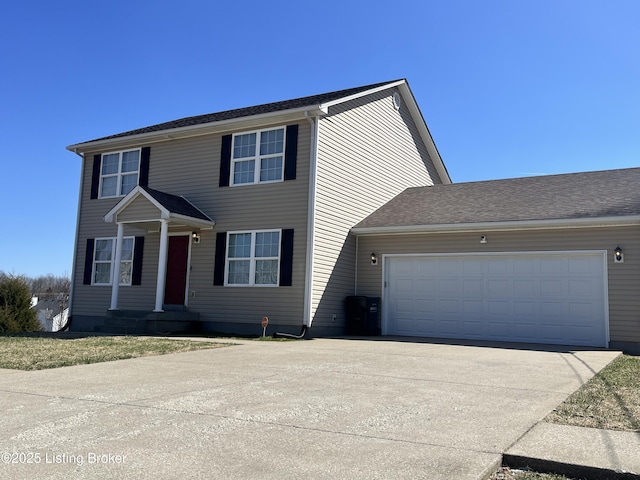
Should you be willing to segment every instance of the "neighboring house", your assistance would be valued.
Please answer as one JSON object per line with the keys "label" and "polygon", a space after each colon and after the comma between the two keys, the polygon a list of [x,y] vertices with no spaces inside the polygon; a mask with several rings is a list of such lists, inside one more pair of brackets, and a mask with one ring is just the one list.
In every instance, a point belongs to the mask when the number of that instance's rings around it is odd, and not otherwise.
{"label": "neighboring house", "polygon": [[70,146],[83,160],[71,303],[71,330],[136,333],[199,329],[224,333],[262,334],[261,319],[269,316],[269,331],[296,333],[308,326],[311,336],[340,335],[345,333],[345,297],[357,295],[382,298],[380,325],[382,334],[619,348],[640,353],[640,244],[636,241],[640,228],[640,169],[632,169],[456,184],[452,183],[405,79],[352,89],[173,121]]}
{"label": "neighboring house", "polygon": [[182,119],[68,146],[83,158],[71,302],[71,330],[127,332],[176,330],[175,322],[197,322],[203,330],[230,333],[261,333],[261,318],[270,317],[269,330],[299,333],[302,326],[312,327],[313,335],[343,334],[345,322],[344,299],[355,292],[356,240],[349,229],[408,187],[451,182],[406,80],[399,80],[308,97]]}
{"label": "neighboring house", "polygon": [[49,298],[41,299],[37,297],[32,297],[31,302],[31,306],[37,313],[37,317],[44,331],[51,332],[59,331],[66,323],[68,316],[69,307],[65,307],[66,303],[61,306],[61,301],[56,299]]}

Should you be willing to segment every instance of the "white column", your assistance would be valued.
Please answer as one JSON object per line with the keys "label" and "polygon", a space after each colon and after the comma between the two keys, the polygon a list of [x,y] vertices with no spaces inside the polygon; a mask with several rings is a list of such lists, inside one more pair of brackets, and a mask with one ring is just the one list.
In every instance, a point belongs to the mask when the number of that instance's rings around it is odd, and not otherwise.
{"label": "white column", "polygon": [[112,284],[111,301],[110,310],[118,310],[119,283],[122,252],[123,236],[123,224],[117,223],[117,228],[116,249],[115,254],[114,269],[112,279]]}
{"label": "white column", "polygon": [[160,247],[158,263],[157,286],[156,291],[155,312],[163,312],[162,308],[164,295],[166,275],[168,248],[168,224],[167,220],[161,219],[160,243]]}

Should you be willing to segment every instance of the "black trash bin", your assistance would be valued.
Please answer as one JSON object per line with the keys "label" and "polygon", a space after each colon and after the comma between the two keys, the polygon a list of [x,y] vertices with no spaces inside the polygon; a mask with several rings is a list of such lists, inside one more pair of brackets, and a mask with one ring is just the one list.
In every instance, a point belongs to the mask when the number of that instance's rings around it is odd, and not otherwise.
{"label": "black trash bin", "polygon": [[380,297],[355,296],[347,296],[345,305],[346,311],[346,335],[359,335],[372,336],[381,334],[379,313],[380,309]]}

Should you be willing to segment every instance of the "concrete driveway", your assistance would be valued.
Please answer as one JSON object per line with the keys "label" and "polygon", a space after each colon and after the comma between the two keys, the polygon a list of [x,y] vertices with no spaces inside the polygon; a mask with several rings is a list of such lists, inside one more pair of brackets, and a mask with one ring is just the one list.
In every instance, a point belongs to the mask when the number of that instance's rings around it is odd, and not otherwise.
{"label": "concrete driveway", "polygon": [[144,479],[202,478],[239,479],[483,479],[497,468],[502,452],[571,393],[619,354],[607,351],[548,350],[408,342],[385,338],[380,340],[319,339],[294,342],[246,342],[226,348],[32,372],[0,370],[0,400],[3,414],[0,423],[0,478],[20,479],[119,478]]}

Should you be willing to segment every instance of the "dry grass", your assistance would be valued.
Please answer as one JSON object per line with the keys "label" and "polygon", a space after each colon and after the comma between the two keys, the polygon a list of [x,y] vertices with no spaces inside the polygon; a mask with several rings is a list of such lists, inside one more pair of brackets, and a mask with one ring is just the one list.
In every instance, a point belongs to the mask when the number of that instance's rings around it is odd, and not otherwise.
{"label": "dry grass", "polygon": [[97,363],[145,356],[158,355],[222,347],[226,344],[206,341],[194,341],[157,338],[122,336],[106,336],[75,338],[62,338],[19,336],[1,336],[0,341],[0,368],[24,370],[36,370],[83,364]]}
{"label": "dry grass", "polygon": [[545,421],[553,423],[595,428],[599,428],[640,432],[640,357],[621,355],[547,416]]}
{"label": "dry grass", "polygon": [[539,473],[530,471],[511,469],[504,467],[490,477],[490,480],[571,480],[571,478],[555,474]]}

